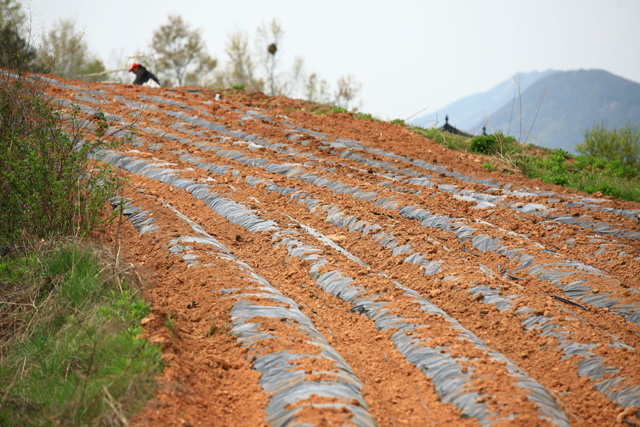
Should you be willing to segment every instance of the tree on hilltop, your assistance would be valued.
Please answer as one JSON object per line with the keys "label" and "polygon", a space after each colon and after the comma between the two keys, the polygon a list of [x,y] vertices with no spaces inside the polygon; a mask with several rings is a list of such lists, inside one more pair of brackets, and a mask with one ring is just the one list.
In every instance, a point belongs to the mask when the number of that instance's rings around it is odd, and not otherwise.
{"label": "tree on hilltop", "polygon": [[349,110],[357,108],[355,101],[361,89],[361,84],[355,80],[355,76],[351,75],[345,76],[341,76],[338,81],[337,86],[338,86],[335,95],[335,103],[336,105]]}
{"label": "tree on hilltop", "polygon": [[304,85],[304,99],[310,102],[325,103],[329,103],[330,101],[329,84],[327,80],[321,77],[315,72],[314,72],[307,76]]}
{"label": "tree on hilltop", "polygon": [[284,36],[284,31],[278,21],[274,19],[269,23],[263,23],[256,29],[255,44],[252,52],[248,43],[250,39],[244,31],[238,30],[229,34],[225,51],[228,58],[223,68],[216,72],[215,87],[243,86],[247,90],[265,91],[270,96],[280,95],[303,98],[308,101],[336,105],[346,109],[357,109],[360,104],[358,98],[362,86],[353,75],[342,76],[338,79],[335,91],[330,87],[330,83],[316,72],[307,73],[302,56],[295,56],[289,69],[279,68],[282,63],[281,47]]}
{"label": "tree on hilltop", "polygon": [[29,29],[27,27],[27,17],[22,8],[22,4],[15,0],[0,0],[0,67],[14,69],[25,69],[31,67],[36,56],[36,51],[30,43]]}
{"label": "tree on hilltop", "polygon": [[228,60],[223,71],[219,72],[217,76],[217,86],[229,87],[238,86],[243,86],[248,90],[262,90],[264,85],[263,80],[256,78],[255,67],[255,62],[250,53],[248,37],[240,29],[228,35],[225,53],[227,54]]}
{"label": "tree on hilltop", "polygon": [[[180,15],[169,15],[168,22],[154,31],[152,41],[154,51],[156,55],[156,67],[159,74],[163,76],[164,81],[182,86],[187,82],[192,83],[200,83],[198,77],[209,75],[217,65],[217,61],[208,55],[199,29],[191,30],[188,25]],[[193,65],[197,69],[189,73],[188,68]]]}
{"label": "tree on hilltop", "polygon": [[36,58],[36,64],[43,70],[65,78],[78,78],[80,74],[102,72],[105,68],[102,61],[91,54],[86,43],[83,39],[83,33],[76,30],[75,25],[75,21],[71,19],[60,19],[43,39]]}
{"label": "tree on hilltop", "polygon": [[258,59],[265,72],[267,90],[270,96],[274,96],[281,93],[286,92],[286,83],[283,83],[280,78],[276,75],[280,57],[278,51],[281,45],[281,41],[284,35],[284,31],[278,21],[273,19],[270,24],[261,23],[256,32],[256,51]]}

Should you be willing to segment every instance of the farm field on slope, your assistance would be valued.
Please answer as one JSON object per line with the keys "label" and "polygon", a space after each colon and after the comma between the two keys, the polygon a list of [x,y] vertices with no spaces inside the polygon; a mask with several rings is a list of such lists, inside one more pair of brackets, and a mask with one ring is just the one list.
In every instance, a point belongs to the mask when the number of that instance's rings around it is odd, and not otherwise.
{"label": "farm field on slope", "polygon": [[401,127],[353,118],[350,114],[315,115],[305,112],[306,102],[253,93],[225,92],[217,102],[212,91],[91,84],[54,78],[46,89],[63,111],[75,103],[89,121],[98,108],[106,114],[113,132],[134,124],[138,129],[132,143],[101,154],[101,159],[118,167],[130,182],[123,195],[127,221],[106,238],[119,240],[125,259],[140,266],[150,284],[145,293],[153,308],[143,325],[148,340],[161,344],[167,365],[156,397],[132,422],[136,425],[303,425],[556,425],[605,425],[640,422],[640,291],[637,278],[640,274],[640,204],[605,198],[587,198],[584,194],[520,177],[487,172],[473,156],[452,152]]}

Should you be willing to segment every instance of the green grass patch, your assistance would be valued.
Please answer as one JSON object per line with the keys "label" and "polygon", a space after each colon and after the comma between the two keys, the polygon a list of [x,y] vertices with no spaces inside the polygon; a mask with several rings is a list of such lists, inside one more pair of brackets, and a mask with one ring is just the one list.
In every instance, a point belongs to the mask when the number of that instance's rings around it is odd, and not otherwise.
{"label": "green grass patch", "polygon": [[457,151],[468,151],[467,147],[469,144],[469,138],[443,131],[436,128],[428,128],[412,127],[413,131],[417,134],[432,140],[450,149]]}
{"label": "green grass patch", "polygon": [[161,351],[141,338],[140,320],[149,312],[149,306],[136,294],[135,287],[88,248],[70,245],[45,252],[0,262],[0,282],[3,301],[13,301],[12,305],[2,307],[0,311],[1,350],[0,367],[0,425],[77,425],[118,424],[141,408],[154,391],[154,377],[161,369]]}
{"label": "green grass patch", "polygon": [[332,106],[321,104],[310,104],[309,112],[316,115],[326,115],[335,114],[346,113],[349,111],[341,107]]}
{"label": "green grass patch", "polygon": [[[452,150],[485,155],[487,160],[482,166],[490,170],[502,169],[502,172],[511,173],[516,170],[530,178],[539,178],[548,183],[578,190],[590,194],[598,192],[625,200],[640,202],[640,170],[623,164],[620,161],[585,155],[575,157],[570,153],[561,149],[552,150],[529,144],[521,144],[512,137],[497,133],[492,135],[469,138],[433,128],[427,129],[413,126],[412,130],[419,135],[426,137]],[[500,165],[507,166],[503,169]]]}
{"label": "green grass patch", "polygon": [[533,158],[529,165],[529,177],[539,178],[548,183],[576,189],[589,194],[598,192],[625,200],[640,201],[640,171],[636,168],[622,165],[618,160],[608,160],[603,158],[583,155],[575,157],[563,150],[556,150],[545,158]]}
{"label": "green grass patch", "polygon": [[357,119],[370,120],[371,120],[377,123],[378,122],[380,122],[380,119],[377,118],[368,113],[355,113],[353,117]]}

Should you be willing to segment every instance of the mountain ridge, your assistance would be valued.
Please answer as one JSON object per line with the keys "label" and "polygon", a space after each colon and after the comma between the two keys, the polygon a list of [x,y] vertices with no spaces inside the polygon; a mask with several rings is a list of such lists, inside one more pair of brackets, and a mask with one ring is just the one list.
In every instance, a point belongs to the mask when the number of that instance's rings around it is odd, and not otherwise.
{"label": "mountain ridge", "polygon": [[534,71],[527,73],[518,73],[513,77],[504,81],[484,92],[473,94],[458,100],[432,113],[428,113],[410,121],[410,123],[420,126],[427,127],[437,123],[442,123],[446,115],[448,115],[453,125],[466,130],[475,132],[479,129],[472,129],[478,122],[477,117],[486,117],[498,110],[504,105],[511,102],[515,94],[516,87],[514,77],[519,76],[521,83],[521,92],[523,92],[531,85],[540,79],[552,73],[557,72],[554,70],[547,70],[542,72]]}
{"label": "mountain ridge", "polygon": [[[602,69],[581,69],[568,71],[551,70],[521,74],[521,99],[513,101],[515,82],[511,79],[503,82],[486,92],[465,97],[436,112],[411,121],[414,125],[431,127],[437,114],[440,122],[447,114],[452,125],[476,135],[481,133],[484,125],[488,133],[499,132],[512,135],[522,141],[550,148],[557,148],[576,153],[576,144],[582,142],[584,131],[596,124],[604,124],[609,128],[618,128],[629,122],[640,125],[640,84]],[[496,108],[492,98],[503,103]],[[522,103],[522,114],[520,114],[520,103]]]}
{"label": "mountain ridge", "polygon": [[[609,128],[619,128],[627,122],[634,124],[640,123],[640,84],[613,74],[604,70],[583,70],[565,71],[554,73],[535,82],[522,95],[522,132],[519,123],[520,114],[518,101],[515,106],[505,105],[485,120],[480,118],[474,127],[480,127],[487,123],[487,129],[511,134],[522,141],[530,142],[549,148],[560,148],[576,154],[576,144],[582,142],[584,131],[596,124],[604,124]],[[538,106],[540,110],[536,117]]]}

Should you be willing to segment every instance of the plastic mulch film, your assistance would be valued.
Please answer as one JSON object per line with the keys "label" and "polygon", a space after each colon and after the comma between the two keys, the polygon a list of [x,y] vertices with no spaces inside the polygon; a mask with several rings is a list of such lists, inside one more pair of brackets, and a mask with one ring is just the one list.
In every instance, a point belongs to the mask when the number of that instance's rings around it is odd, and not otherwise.
{"label": "plastic mulch film", "polygon": [[[311,173],[300,174],[302,170],[295,165],[275,165],[267,164],[265,159],[252,159],[254,164],[258,160],[264,160],[258,163],[267,170],[290,177],[294,176],[306,182],[311,183],[319,187],[325,187],[337,193],[348,194],[356,199],[370,201],[379,206],[389,209],[397,209],[402,216],[412,219],[418,219],[423,226],[437,228],[447,232],[453,232],[462,242],[474,236],[471,241],[474,247],[482,252],[489,250],[505,255],[514,260],[522,260],[522,268],[533,265],[534,260],[530,255],[522,254],[521,250],[506,248],[495,239],[484,235],[474,235],[474,228],[458,223],[461,219],[440,215],[433,215],[414,206],[406,206],[398,209],[393,200],[388,198],[380,198],[373,192],[364,192],[357,187],[345,185]],[[614,313],[619,314],[629,321],[640,324],[640,305],[621,305],[617,299],[604,293],[598,294],[591,292],[588,285],[578,286],[573,283],[564,286],[560,283],[560,279],[573,273],[565,269],[573,270],[577,273],[583,273],[587,271],[604,276],[608,276],[604,272],[578,262],[570,260],[565,260],[556,265],[563,269],[556,269],[551,263],[543,271],[531,269],[528,273],[537,275],[540,279],[550,281],[555,285],[560,287],[569,298],[578,298],[586,303],[610,309]],[[328,221],[339,227],[347,225],[351,231],[367,225],[358,223],[354,216],[343,220],[341,212],[330,212],[327,217]],[[423,258],[417,254],[408,260],[424,263]],[[387,236],[381,236],[382,245],[393,244]],[[249,163],[242,154],[238,153],[234,160]],[[434,267],[429,268],[425,267],[429,272],[434,272]],[[396,252],[405,248],[398,249],[394,248]]]}
{"label": "plastic mulch film", "polygon": [[[580,373],[599,383],[595,387],[622,406],[627,407],[629,403],[637,403],[637,397],[634,393],[633,385],[624,386],[624,378],[615,377],[616,367],[606,367],[601,361],[593,360],[592,344],[576,343],[550,319],[543,316],[537,316],[524,307],[517,310],[528,330],[537,329],[558,339],[558,335],[563,339],[561,348],[566,357],[578,354],[582,361]],[[498,273],[509,278],[516,278],[517,271],[526,271],[544,280],[549,280],[557,286],[562,284],[560,279],[576,272],[588,272],[592,274],[600,274],[588,266],[568,260],[555,264],[536,265],[532,254],[524,254],[521,249],[504,247],[497,238],[474,233],[474,229],[463,224],[457,225],[459,219],[440,215],[433,217],[430,225],[454,234],[461,240],[471,239],[475,248],[481,251],[492,250],[520,261],[520,267],[510,271],[499,271]],[[229,158],[233,160],[242,159],[243,163],[254,166],[261,166],[286,176],[302,176],[313,181],[317,178],[320,185],[345,194],[356,194],[358,189],[341,188],[338,184],[303,173],[300,167],[294,173],[291,165],[279,165],[250,157],[238,152],[228,150]],[[591,293],[587,281],[580,279],[572,282],[565,286],[565,294],[572,298],[588,297],[582,302],[608,307],[615,307],[608,295]],[[454,186],[439,185],[440,190],[448,192],[454,196],[466,200],[487,203],[486,207],[501,203],[502,196],[459,190]],[[470,292],[484,295],[480,302],[497,305],[501,311],[511,306],[512,296],[502,296],[497,292],[484,287],[476,287]],[[600,207],[597,200],[584,198],[575,200],[575,204],[589,209],[607,212],[633,219],[638,212],[629,210],[618,210]],[[395,168],[393,172],[413,177],[405,180],[410,184],[434,186],[438,178],[429,178],[410,169]],[[329,212],[333,223],[355,230],[361,225],[357,220],[339,212]],[[512,209],[526,213],[531,213],[547,216],[550,212],[544,204],[535,203],[513,205]],[[524,197],[545,196],[553,196],[552,192],[542,192],[510,191],[508,186],[503,186],[501,190],[496,188],[488,190],[500,191],[506,195],[510,194]],[[473,182],[448,173],[447,169],[417,161],[412,164],[468,182]],[[246,137],[258,145],[271,148],[269,143],[254,136],[224,130],[228,137]],[[372,192],[358,194],[364,200],[381,203],[398,210],[403,208],[388,204],[393,201],[388,199],[382,201]],[[326,142],[334,148],[349,147],[357,148],[364,147],[355,141],[342,140],[338,142]],[[616,235],[605,223],[599,222],[596,226],[601,234]],[[583,218],[573,218],[577,225],[588,228],[594,228],[593,223]],[[373,149],[372,154],[389,155],[402,161],[410,161],[410,159]],[[623,312],[628,309],[632,311],[626,320],[633,319],[635,307],[622,307]],[[307,198],[307,202],[320,209],[326,207]],[[393,244],[393,236],[389,235],[382,238],[385,243]],[[224,168],[225,173],[229,166],[213,165],[212,168]],[[313,136],[326,140],[326,135],[318,134]],[[273,147],[282,152],[291,152],[281,147]],[[294,189],[278,189],[274,191],[288,191],[293,193]],[[563,223],[563,217],[556,217],[554,221]],[[419,254],[412,254],[408,258],[418,259]],[[625,346],[623,343],[616,341],[613,345]],[[296,141],[295,135],[291,135],[290,141]],[[501,182],[490,185],[501,186]],[[378,167],[386,167],[378,162]],[[365,225],[375,227],[375,223]],[[575,206],[570,203],[566,207]]]}
{"label": "plastic mulch film", "polygon": [[[615,229],[605,222],[574,218],[568,219],[562,216],[547,215],[553,210],[539,203],[506,203],[500,202],[505,196],[514,195],[522,197],[533,197],[547,195],[552,196],[556,193],[539,191],[534,192],[509,190],[510,185],[485,179],[480,180],[439,165],[432,165],[422,160],[415,160],[378,149],[371,148],[355,140],[339,139],[330,142],[328,135],[298,127],[293,127],[286,120],[282,122],[294,131],[314,136],[329,147],[336,148],[347,148],[341,155],[368,165],[394,171],[413,178],[406,181],[412,184],[411,179],[434,179],[429,175],[425,176],[409,168],[400,169],[394,162],[375,161],[362,156],[358,153],[348,151],[353,149],[389,158],[413,166],[457,179],[464,182],[493,186],[493,190],[501,191],[503,195],[484,194],[468,190],[457,190],[456,186],[438,186],[441,190],[450,192],[457,198],[478,203],[475,208],[480,209],[489,208],[497,204],[509,207],[517,211],[546,217],[551,220],[569,221],[581,227],[594,230],[596,233],[624,238],[640,239],[640,233],[631,231]],[[234,138],[238,138],[254,146],[270,148],[287,154],[316,158],[310,154],[300,153],[280,143],[271,143],[267,140],[256,135],[248,135],[240,131],[228,130],[225,126],[183,113],[157,109],[168,115],[184,121]],[[581,204],[593,210],[599,210],[635,219],[640,211],[613,209],[599,206],[597,199],[587,198],[579,199],[575,198],[575,202],[566,203],[567,208]],[[269,117],[252,110],[244,111],[236,110],[242,115],[240,122],[255,118],[268,122],[272,121]],[[149,101],[167,104],[183,108],[181,103],[155,96],[145,98]],[[296,137],[289,140],[295,141]]]}
{"label": "plastic mulch film", "polygon": [[[535,311],[534,309],[521,305],[515,312],[518,316],[525,332],[536,330],[543,336],[555,339],[560,343],[555,349],[563,353],[562,360],[571,360],[577,367],[579,376],[589,378],[593,383],[596,389],[615,404],[623,408],[636,407],[640,406],[640,386],[629,382],[627,378],[620,374],[620,369],[607,363],[606,359],[595,354],[592,350],[602,345],[603,342],[612,341],[606,345],[612,348],[623,348],[630,351],[636,350],[610,333],[603,334],[601,330],[593,334],[591,343],[583,337],[579,343],[570,328],[566,328],[567,321],[576,320],[584,324],[588,323],[577,314],[565,308],[559,302],[555,304],[567,313],[567,318],[563,321]],[[514,295],[505,296],[486,286],[476,286],[467,290],[478,302],[489,305],[494,305],[501,311],[513,309],[513,303],[518,298]],[[483,271],[490,277],[495,277],[495,273],[483,266]]]}
{"label": "plastic mulch film", "polygon": [[[493,186],[487,191],[502,192],[504,196],[490,195],[465,190],[449,189],[455,197],[465,200],[478,202],[476,207],[481,209],[491,207],[496,204],[496,199],[501,199],[505,196],[514,195],[522,197],[552,196],[556,193],[546,191],[508,190],[512,186],[490,180],[482,180],[451,170],[443,166],[430,164],[422,160],[415,160],[386,151],[369,147],[357,141],[338,138],[332,142],[326,134],[305,129],[299,126],[293,126],[285,116],[277,116],[283,124],[289,127],[293,133],[289,139],[295,142],[299,133],[313,136],[329,147],[338,147],[346,149],[341,155],[352,159],[413,177],[424,176],[409,168],[400,169],[392,162],[373,161],[349,150],[354,149],[379,156],[387,157],[396,161],[457,179],[463,182]],[[166,104],[207,116],[212,116],[203,108],[194,108],[177,101],[156,96],[143,96],[142,99],[146,101],[143,107],[160,111],[179,120],[263,147],[268,147],[284,153],[300,156],[310,154],[301,154],[280,143],[271,143],[257,135],[248,135],[240,131],[230,130],[223,125],[212,122],[181,112],[170,111],[156,107],[153,103]],[[593,230],[597,233],[619,237],[636,239],[640,238],[640,233],[615,229],[603,221],[594,222],[587,218],[569,220],[573,224]],[[623,216],[632,219],[636,219],[640,211],[615,209],[599,206],[599,199],[572,197],[575,202],[565,203],[567,207],[582,205],[587,208]],[[548,216],[551,209],[539,203],[524,204],[518,203],[506,205],[517,211],[544,216],[552,220],[568,220],[561,216]],[[252,119],[258,119],[267,122],[272,122],[268,115],[251,110],[246,111],[236,110],[241,114],[240,123]],[[47,79],[48,83],[67,86],[52,79]],[[86,93],[91,91],[81,88],[76,89]],[[211,102],[205,100],[204,104]]]}
{"label": "plastic mulch film", "polygon": [[[309,270],[310,277],[324,291],[353,304],[351,311],[363,314],[374,321],[376,328],[381,331],[396,330],[391,337],[397,349],[430,379],[443,402],[448,403],[461,410],[464,416],[476,418],[484,426],[501,419],[506,420],[515,414],[501,414],[503,418],[489,411],[484,395],[472,382],[474,368],[468,366],[469,358],[454,354],[452,346],[429,345],[433,337],[423,331],[430,329],[430,324],[421,322],[415,318],[392,313],[391,304],[399,301],[398,296],[393,294],[393,302],[385,300],[384,295],[366,296],[366,290],[356,284],[356,280],[335,269],[319,273],[323,266],[329,265],[331,261],[318,255],[318,248],[294,239],[297,233],[293,231],[274,235],[273,240],[286,248],[290,256],[313,262]],[[503,368],[514,382],[514,387],[524,389],[527,397],[537,406],[540,417],[558,425],[568,425],[567,417],[544,388],[503,355],[490,349],[485,343],[425,298],[419,297],[417,293],[395,282],[388,282],[403,290],[406,299],[421,306],[431,323],[435,322],[433,316],[437,316],[440,326],[453,330],[445,335],[456,334],[458,342],[464,342],[483,352],[488,359],[496,364],[496,370]],[[327,241],[321,234],[307,226],[299,224],[311,235],[323,243]],[[384,278],[385,273],[370,273]],[[501,396],[492,396],[499,400]],[[345,251],[341,247],[338,252]],[[356,259],[357,264],[363,263]]]}
{"label": "plastic mulch film", "polygon": [[[168,242],[168,252],[180,257],[192,268],[197,268],[201,260],[214,259],[217,265],[226,263],[244,286],[226,289],[223,297],[235,300],[231,313],[233,331],[243,345],[249,349],[247,356],[252,362],[252,367],[262,374],[259,383],[269,398],[266,422],[273,426],[296,425],[305,425],[304,420],[296,420],[297,414],[307,406],[334,411],[347,411],[351,422],[359,426],[375,426],[376,422],[367,410],[368,406],[360,391],[362,384],[351,368],[315,327],[311,319],[301,312],[295,301],[283,295],[249,266],[231,254],[224,246],[195,223],[170,206],[165,205],[191,226],[196,235],[179,237]],[[288,350],[269,351],[268,341],[277,337],[277,331],[265,331],[260,328],[260,318],[274,319],[298,330],[299,335],[304,337],[306,343],[319,349],[317,353],[310,354],[293,352]],[[124,213],[140,233],[157,231],[148,229],[149,222],[154,218],[147,212],[131,206],[130,201],[125,201]],[[297,363],[309,358],[325,360],[320,365],[334,367],[328,370],[307,372]],[[312,403],[304,402],[312,396],[331,399],[332,403]],[[327,374],[332,380],[310,380],[309,375]],[[254,300],[257,298],[270,301],[273,305],[261,305]],[[206,249],[194,249],[194,244]]]}
{"label": "plastic mulch film", "polygon": [[[608,365],[600,358],[595,357],[588,349],[598,344],[579,344],[572,340],[570,333],[564,330],[558,325],[553,325],[554,319],[544,318],[532,314],[524,307],[517,312],[524,317],[522,321],[525,330],[540,329],[532,326],[542,322],[547,324],[542,332],[544,336],[556,337],[562,344],[557,348],[564,352],[566,357],[573,355],[579,356],[579,371],[581,375],[589,377],[601,393],[622,407],[632,406],[639,403],[635,385],[626,383],[623,377],[618,377],[615,382],[611,379],[603,380],[603,376],[619,372],[617,368]],[[340,212],[336,206],[321,205],[319,200],[313,199],[308,195],[291,188],[282,189],[271,183],[264,188],[285,195],[290,194],[289,200],[301,199],[298,203],[306,203],[311,213],[318,210],[327,212],[326,220],[338,227],[346,227],[351,231],[362,231],[364,236],[376,226]],[[447,217],[431,217],[431,224],[451,232],[455,229],[456,236],[462,240],[472,238],[473,245],[482,252],[488,250],[499,251],[504,248],[495,239],[484,235],[473,236],[473,229],[465,226],[447,228],[452,220]],[[479,292],[482,296],[481,303],[494,304],[502,311],[511,307],[516,296],[514,295],[503,297],[496,291],[485,287],[472,288],[469,292],[475,297]],[[387,236],[384,232],[372,233],[371,237],[378,239],[380,245],[391,248],[394,256],[407,250],[410,254],[409,245],[397,246],[392,236]],[[572,266],[581,271],[596,271],[591,267],[574,262],[565,262],[562,267]],[[425,260],[418,254],[412,254],[404,260],[420,264]],[[432,274],[440,270],[437,261],[427,261],[432,266],[438,267],[434,270],[425,265],[425,274]],[[533,265],[533,257],[520,254],[513,252],[525,261],[524,267]],[[548,269],[542,279],[553,279],[553,275]],[[619,339],[614,345],[624,345]],[[567,292],[571,293],[573,288],[569,287]],[[612,391],[612,387],[617,387],[616,392]],[[530,272],[535,275],[536,270]],[[586,365],[590,369],[583,369]]]}
{"label": "plastic mulch film", "polygon": [[[369,192],[362,192],[356,187],[349,187],[339,183],[331,181],[327,179],[310,173],[300,174],[301,169],[298,168],[290,173],[291,166],[284,168],[288,165],[278,165],[270,166],[265,159],[253,158],[249,158],[241,153],[224,150],[217,150],[218,154],[254,166],[262,166],[271,171],[282,174],[283,170],[287,170],[286,176],[297,176],[306,182],[309,182],[320,187],[326,187],[334,191],[346,194],[350,194],[354,197],[360,200],[364,200],[375,201],[375,193]],[[602,294],[597,296],[589,295],[584,296],[578,295],[583,298],[587,298],[588,302],[599,306],[611,308],[631,321],[638,321],[638,317],[637,308],[625,306],[621,308],[615,307],[616,299],[607,298]],[[431,220],[428,226],[444,229],[446,231],[451,231],[450,224],[450,218],[441,216]],[[494,241],[490,238],[485,239],[479,238],[475,238],[473,242],[482,252],[488,244]],[[457,230],[457,235],[463,242],[466,238],[464,231],[468,235],[472,234],[472,229],[465,227],[466,228]],[[548,272],[538,277],[545,278],[558,276],[560,273]],[[383,206],[389,208],[394,208],[393,200],[383,199],[385,203]],[[508,256],[514,257],[518,254],[511,251],[503,251]],[[406,212],[407,207],[400,209],[400,213]],[[445,228],[439,227],[440,223],[445,224]],[[567,291],[575,293],[571,287]],[[380,205],[380,199],[376,201]],[[570,266],[573,264],[566,264]]]}
{"label": "plastic mulch film", "polygon": [[[525,252],[531,251],[535,248],[541,252],[545,250],[543,246],[536,243],[526,248],[518,248],[508,247],[500,243],[499,239],[483,234],[476,234],[473,228],[463,225],[456,226],[457,219],[441,215],[437,216],[414,206],[407,206],[398,210],[402,216],[419,221],[422,226],[435,228],[452,233],[461,241],[471,239],[471,244],[481,252],[490,251],[503,255],[520,264],[510,272],[506,270],[500,273],[508,277],[518,277],[513,274],[521,270],[551,283],[564,293],[568,298],[599,307],[605,307],[615,314],[619,314],[628,321],[640,325],[640,304],[621,304],[617,298],[608,293],[595,291],[596,287],[591,283],[589,277],[598,276],[598,280],[607,280],[612,287],[621,287],[618,280],[610,276],[603,271],[593,267],[557,254],[557,262],[544,264],[536,264],[534,254]],[[563,278],[574,275],[580,275],[580,279],[567,284],[563,284]],[[522,236],[526,242],[526,236]]]}
{"label": "plastic mulch film", "polygon": [[[482,424],[489,424],[497,414],[488,412],[488,404],[477,402],[482,395],[471,380],[472,367],[465,369],[466,358],[439,356],[447,353],[451,349],[442,347],[429,348],[419,341],[414,344],[421,349],[416,350],[411,346],[405,345],[400,333],[394,341],[397,348],[431,380],[444,401],[457,407],[468,417],[477,417]],[[294,230],[282,230],[272,223],[270,227],[262,230],[256,229],[255,223],[270,223],[266,220],[262,220],[253,212],[232,201],[223,201],[219,195],[218,204],[208,204],[217,213],[233,223],[244,227],[250,231],[270,231],[280,244],[284,245],[290,255],[313,263],[309,271],[310,278],[320,287],[333,295],[353,303],[355,309],[369,298],[364,295],[364,289],[351,283],[355,280],[336,270],[319,274],[318,269],[328,261],[318,255],[319,248],[306,245],[291,238],[298,233]],[[456,330],[460,340],[470,341],[474,348],[483,349],[489,359],[496,363],[496,369],[503,367],[514,380],[514,387],[524,389],[526,394],[539,409],[540,417],[551,421],[558,425],[567,425],[566,416],[558,407],[542,386],[519,370],[514,364],[505,362],[505,357],[479,344],[479,340],[469,332],[460,333],[459,326],[443,318],[443,322]],[[134,173],[141,173],[149,177],[189,191],[190,184],[179,178],[177,171],[168,169],[153,169],[151,165],[137,160],[131,161],[121,157],[117,159],[109,158],[116,164]],[[374,305],[367,308],[366,315],[374,321],[378,329],[383,330],[403,324],[407,331],[416,330],[415,319],[394,316],[392,323],[378,322],[377,318],[384,319],[386,311],[384,307],[378,307]],[[203,187],[201,192],[191,192],[195,197],[204,201],[207,197]],[[412,342],[417,336],[406,333],[407,343]],[[504,420],[508,419],[516,414],[506,414]],[[317,240],[319,234],[316,232],[311,235]]]}
{"label": "plastic mulch film", "polygon": [[[615,229],[604,221],[595,222],[588,219],[549,215],[551,211],[547,206],[539,203],[510,203],[506,204],[501,201],[505,196],[512,195],[535,197],[541,195],[540,191],[534,194],[524,191],[511,191],[503,189],[504,196],[485,194],[463,189],[459,190],[453,185],[438,185],[439,189],[452,193],[458,199],[477,203],[475,209],[483,209],[492,207],[498,204],[509,207],[519,212],[535,214],[551,220],[563,223],[570,223],[584,228],[591,229],[596,233],[624,238],[640,239],[640,232]],[[317,135],[330,146],[334,146],[357,148],[364,151],[402,161],[415,166],[456,178],[464,182],[495,186],[501,184],[488,180],[476,180],[472,177],[453,171],[443,166],[435,166],[420,160],[414,160],[377,149],[373,149],[352,140],[338,140],[334,142],[326,142],[326,135],[311,132]],[[390,170],[411,177],[406,181],[411,184],[434,186],[431,175],[424,176],[409,168],[400,169],[395,163],[369,159],[356,152],[344,151],[340,156],[358,161],[369,166]],[[248,135],[235,131],[229,131],[225,126],[186,116],[180,113],[165,112],[168,114],[183,119],[192,124],[199,125],[211,130],[231,136],[244,139],[288,154],[303,155],[289,149],[282,149],[282,144],[272,144],[253,135]],[[229,153],[215,148],[218,155],[225,156],[252,166],[262,166],[260,160],[248,158],[241,153],[236,152],[236,157],[229,157]],[[636,218],[640,211],[624,210],[617,210],[609,208],[603,208],[593,203],[588,206],[592,209],[621,215],[630,218]],[[592,199],[584,199],[593,202],[598,200]],[[567,207],[575,205],[568,202]]]}

